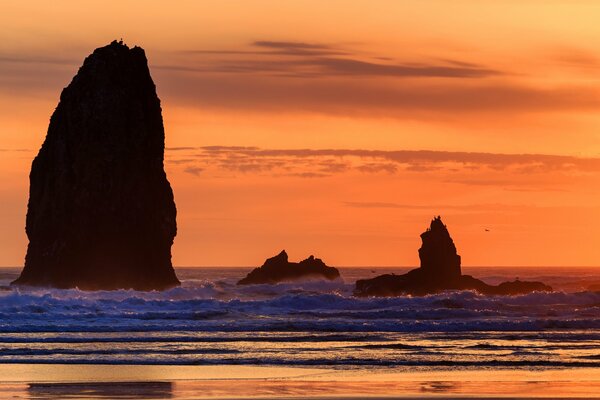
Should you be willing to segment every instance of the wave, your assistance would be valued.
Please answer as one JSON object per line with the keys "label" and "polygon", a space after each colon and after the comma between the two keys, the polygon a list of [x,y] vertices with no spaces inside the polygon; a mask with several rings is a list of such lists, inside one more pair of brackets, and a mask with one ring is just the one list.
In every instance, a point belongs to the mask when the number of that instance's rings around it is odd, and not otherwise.
{"label": "wave", "polygon": [[[92,332],[85,332],[86,336],[68,336],[69,333],[73,334],[78,332],[61,332],[53,336],[46,335],[24,336],[28,333],[14,334],[8,336],[0,334],[0,344],[32,344],[36,343],[57,344],[100,343],[211,343],[250,342],[280,343],[313,342],[317,343],[338,342],[359,342],[364,341],[364,336],[358,336],[346,334],[324,334],[316,335],[305,332],[300,335],[275,335],[271,333],[261,335],[251,331],[252,336],[245,335],[227,336],[212,336],[189,334],[183,336],[179,333],[163,336],[150,335],[134,336],[127,335],[123,336],[97,336]],[[368,339],[378,341],[387,341],[392,339],[379,335],[370,335]]]}
{"label": "wave", "polygon": [[177,357],[163,358],[159,359],[137,358],[133,357],[124,359],[114,358],[114,354],[110,354],[108,358],[101,355],[95,355],[94,359],[62,357],[50,358],[39,358],[33,359],[29,356],[21,357],[9,357],[0,359],[0,363],[13,364],[100,364],[123,365],[263,365],[280,366],[313,367],[326,365],[336,367],[357,367],[361,366],[378,367],[435,367],[458,368],[528,368],[600,368],[600,361],[563,361],[533,360],[492,360],[480,361],[458,360],[383,360],[378,358],[345,359],[319,358],[307,360],[291,359],[273,359],[262,357],[236,358],[227,359],[223,358],[213,359],[188,360]]}
{"label": "wave", "polygon": [[526,294],[518,296],[483,296],[473,292],[452,292],[422,297],[356,298],[352,296],[353,285],[344,281],[288,283],[273,285],[236,286],[241,271],[223,271],[216,269],[181,270],[183,286],[162,292],[139,292],[130,290],[87,292],[72,289],[68,290],[9,287],[0,275],[0,363],[141,364],[204,365],[243,365],[332,366],[339,368],[398,366],[410,369],[416,367],[467,368],[557,368],[600,367],[600,292],[582,291]]}
{"label": "wave", "polygon": [[328,332],[387,331],[394,332],[533,331],[552,329],[600,329],[600,292],[555,293],[534,293],[517,296],[485,296],[472,292],[453,292],[421,297],[369,298],[356,298],[351,296],[351,286],[340,282],[312,282],[304,284],[261,285],[240,288],[223,282],[205,281],[189,282],[183,287],[161,292],[138,292],[130,290],[87,292],[77,290],[37,289],[26,290],[15,288],[0,293],[0,332],[67,332],[182,331],[205,332],[224,331],[305,331]]}

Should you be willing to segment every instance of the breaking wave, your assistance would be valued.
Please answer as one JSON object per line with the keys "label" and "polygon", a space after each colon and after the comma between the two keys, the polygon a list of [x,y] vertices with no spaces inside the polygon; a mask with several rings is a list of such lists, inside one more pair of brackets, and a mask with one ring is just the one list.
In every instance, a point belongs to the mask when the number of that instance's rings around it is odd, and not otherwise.
{"label": "breaking wave", "polygon": [[352,296],[352,286],[339,282],[316,282],[301,284],[259,285],[241,288],[225,283],[204,281],[187,283],[182,287],[162,292],[138,292],[129,290],[88,292],[74,290],[11,288],[0,293],[0,332],[44,332],[179,331],[309,331],[330,332],[357,331],[422,332],[449,331],[520,331],[550,329],[600,329],[600,292],[555,293],[534,293],[516,296],[486,296],[467,291],[440,294],[421,297],[371,298],[356,298]]}
{"label": "breaking wave", "polygon": [[600,366],[600,293],[591,291],[538,293],[515,296],[485,296],[472,292],[452,292],[421,297],[357,298],[352,296],[353,285],[339,281],[270,285],[236,286],[234,279],[208,279],[191,275],[187,277],[181,287],[162,292],[112,291],[85,292],[76,290],[4,288],[0,293],[0,362],[215,364],[342,365],[502,366],[525,367]]}

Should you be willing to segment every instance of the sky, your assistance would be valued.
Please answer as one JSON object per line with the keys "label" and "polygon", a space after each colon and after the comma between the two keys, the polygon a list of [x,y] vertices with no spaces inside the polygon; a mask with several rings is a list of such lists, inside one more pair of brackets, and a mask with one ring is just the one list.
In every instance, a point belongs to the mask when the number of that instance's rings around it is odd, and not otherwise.
{"label": "sky", "polygon": [[294,261],[313,254],[333,266],[417,266],[420,237],[434,215],[442,215],[466,266],[600,266],[600,23],[600,1],[464,1],[407,0],[329,1],[167,1],[3,2],[0,24],[0,266],[22,266],[27,243],[24,230],[30,165],[41,145],[61,91],[68,84],[87,55],[115,39],[144,47],[161,102],[166,134],[165,168],[174,190],[178,213],[178,234],[172,251],[175,266],[252,266],[285,249]]}

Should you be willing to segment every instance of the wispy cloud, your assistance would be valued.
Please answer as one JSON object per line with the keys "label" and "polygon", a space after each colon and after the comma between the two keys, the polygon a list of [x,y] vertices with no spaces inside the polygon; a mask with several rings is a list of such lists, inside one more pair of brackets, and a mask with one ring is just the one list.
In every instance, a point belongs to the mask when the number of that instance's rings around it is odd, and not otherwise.
{"label": "wispy cloud", "polygon": [[[300,42],[260,40],[250,44],[251,50],[202,50],[188,51],[187,54],[210,55],[220,55],[224,57],[199,60],[199,65],[182,68],[175,65],[161,65],[157,68],[185,71],[256,74],[268,74],[273,76],[318,77],[340,77],[347,76],[408,78],[429,77],[458,78],[477,78],[500,75],[500,72],[474,63],[451,60],[439,60],[428,63],[399,63],[380,56],[369,57],[359,52],[324,44]],[[385,64],[381,60],[388,60]]]}
{"label": "wispy cloud", "polygon": [[237,49],[204,49],[190,50],[179,52],[185,54],[211,55],[232,56],[245,56],[249,55],[256,56],[271,56],[275,55],[298,56],[335,56],[348,55],[350,52],[328,45],[302,42],[284,41],[259,40],[250,43],[249,48]]}
{"label": "wispy cloud", "polygon": [[303,56],[340,56],[351,55],[352,51],[335,46],[319,43],[313,43],[289,41],[258,40],[251,43],[251,46],[264,50],[259,54],[268,55]]}
{"label": "wispy cloud", "polygon": [[496,211],[500,209],[504,210],[517,209],[528,206],[522,205],[487,204],[470,204],[462,205],[440,204],[406,204],[390,202],[375,202],[353,201],[346,201],[342,203],[348,207],[356,208],[375,209],[387,209],[385,208],[394,209],[419,210],[465,210],[467,211],[476,209],[481,210],[481,209],[494,210]]}
{"label": "wispy cloud", "polygon": [[557,169],[566,170],[571,169],[600,172],[600,158],[589,158],[561,155],[539,154],[512,154],[477,152],[464,152],[421,150],[378,150],[356,149],[267,149],[256,147],[230,146],[201,146],[199,147],[167,148],[168,151],[177,151],[182,149],[193,150],[199,150],[202,154],[212,156],[211,158],[225,156],[242,156],[247,160],[250,156],[254,159],[276,157],[291,157],[297,159],[301,159],[317,157],[357,157],[367,159],[382,159],[404,164],[435,163],[452,162],[454,163],[489,166],[502,169],[511,166],[526,166],[533,165],[545,169]]}
{"label": "wispy cloud", "polygon": [[64,58],[48,56],[34,56],[14,54],[0,54],[0,63],[8,63],[31,64],[46,64],[69,65],[77,65],[80,61],[73,58]]}
{"label": "wispy cloud", "polygon": [[363,164],[356,167],[359,171],[363,172],[372,173],[377,173],[381,172],[394,173],[398,171],[398,165],[391,163],[373,162],[369,162]]}
{"label": "wispy cloud", "polygon": [[561,64],[568,66],[580,68],[587,68],[597,70],[600,66],[600,57],[595,52],[572,46],[564,46],[555,50],[553,55],[551,58],[555,61],[557,61]]}
{"label": "wispy cloud", "polygon": [[[167,85],[162,89],[186,104],[206,108],[268,112],[306,112],[357,117],[409,119],[431,119],[432,114],[444,116],[469,113],[524,114],[535,112],[557,112],[594,111],[600,107],[600,89],[593,85],[565,82],[553,85],[525,79],[517,68],[510,71],[468,59],[430,58],[417,58],[407,53],[402,61],[385,54],[371,54],[362,46],[357,49],[349,45],[269,40],[259,40],[233,49],[193,50],[185,53],[189,58],[182,63],[156,63],[154,67]],[[575,55],[576,59],[590,58]]]}
{"label": "wispy cloud", "polygon": [[0,92],[5,92],[11,96],[34,95],[52,93],[57,97],[61,90],[69,81],[81,61],[77,61],[73,59],[47,56],[33,56],[26,54],[0,54]]}
{"label": "wispy cloud", "polygon": [[185,168],[184,167],[184,172],[191,174],[195,176],[199,176],[204,169],[199,167],[194,166],[190,166]]}
{"label": "wispy cloud", "polygon": [[[349,45],[270,40],[263,39],[231,49],[203,49],[172,53],[156,53],[150,57],[150,63],[160,96],[171,104],[218,110],[259,112],[316,113],[356,117],[408,119],[455,118],[457,114],[526,114],[536,112],[595,112],[600,106],[600,89],[593,85],[567,82],[556,86],[534,86],[516,78],[513,72],[469,60],[443,58],[415,59],[408,53],[403,61],[384,54],[369,54],[362,45],[358,50]],[[86,54],[71,56],[32,55],[25,52],[0,55],[0,90],[17,96],[44,92],[56,96],[73,75]],[[563,52],[562,56],[579,63],[594,63],[594,58],[586,54]]]}
{"label": "wispy cloud", "polygon": [[[375,118],[382,117],[400,119],[426,119],[430,121],[432,115],[463,115],[489,113],[510,115],[552,111],[557,112],[594,111],[600,108],[600,90],[592,85],[565,84],[553,87],[541,87],[531,86],[508,79],[498,80],[477,79],[466,82],[462,79],[450,79],[430,81],[417,78],[400,81],[380,79],[358,79],[342,74],[334,74],[331,79],[314,79],[310,80],[286,79],[258,74],[250,76],[243,73],[219,74],[202,73],[194,74],[160,70],[156,73],[162,83],[159,91],[182,104],[209,109],[299,113],[307,112],[334,115]],[[279,69],[289,75],[287,67],[266,62],[265,68]]]}
{"label": "wispy cloud", "polygon": [[174,165],[185,164],[185,172],[193,173],[191,168],[197,167],[201,170],[221,170],[246,174],[265,174],[273,176],[286,176],[322,178],[345,173],[366,174],[437,174],[441,181],[452,184],[483,186],[508,186],[512,187],[533,185],[531,177],[566,176],[573,174],[596,176],[600,173],[600,158],[585,158],[570,156],[542,154],[511,154],[472,152],[458,152],[419,150],[319,149],[270,149],[240,146],[207,146],[203,147],[184,147],[167,149],[167,162]]}
{"label": "wispy cloud", "polygon": [[0,152],[31,152],[34,150],[23,148],[0,148]]}

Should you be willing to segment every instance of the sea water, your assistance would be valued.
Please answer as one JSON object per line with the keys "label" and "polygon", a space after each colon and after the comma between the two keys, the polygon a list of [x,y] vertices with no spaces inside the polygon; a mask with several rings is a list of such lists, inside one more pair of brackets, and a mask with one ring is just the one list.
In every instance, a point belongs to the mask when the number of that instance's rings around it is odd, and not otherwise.
{"label": "sea water", "polygon": [[11,288],[8,283],[19,275],[16,268],[0,268],[0,363],[215,365],[251,365],[312,367],[323,366],[346,369],[389,367],[423,368],[594,368],[600,366],[600,292],[592,290],[600,281],[600,268],[463,268],[463,272],[494,284],[504,280],[540,280],[554,287],[555,293],[534,293],[516,296],[484,296],[470,291],[445,293],[421,297],[357,298],[352,295],[355,280],[385,273],[404,273],[408,268],[340,268],[342,279],[330,282],[313,281],[264,285],[237,286],[236,282],[247,274],[251,268],[177,268],[182,287],[160,292],[141,292],[129,290],[87,292],[74,289]]}

